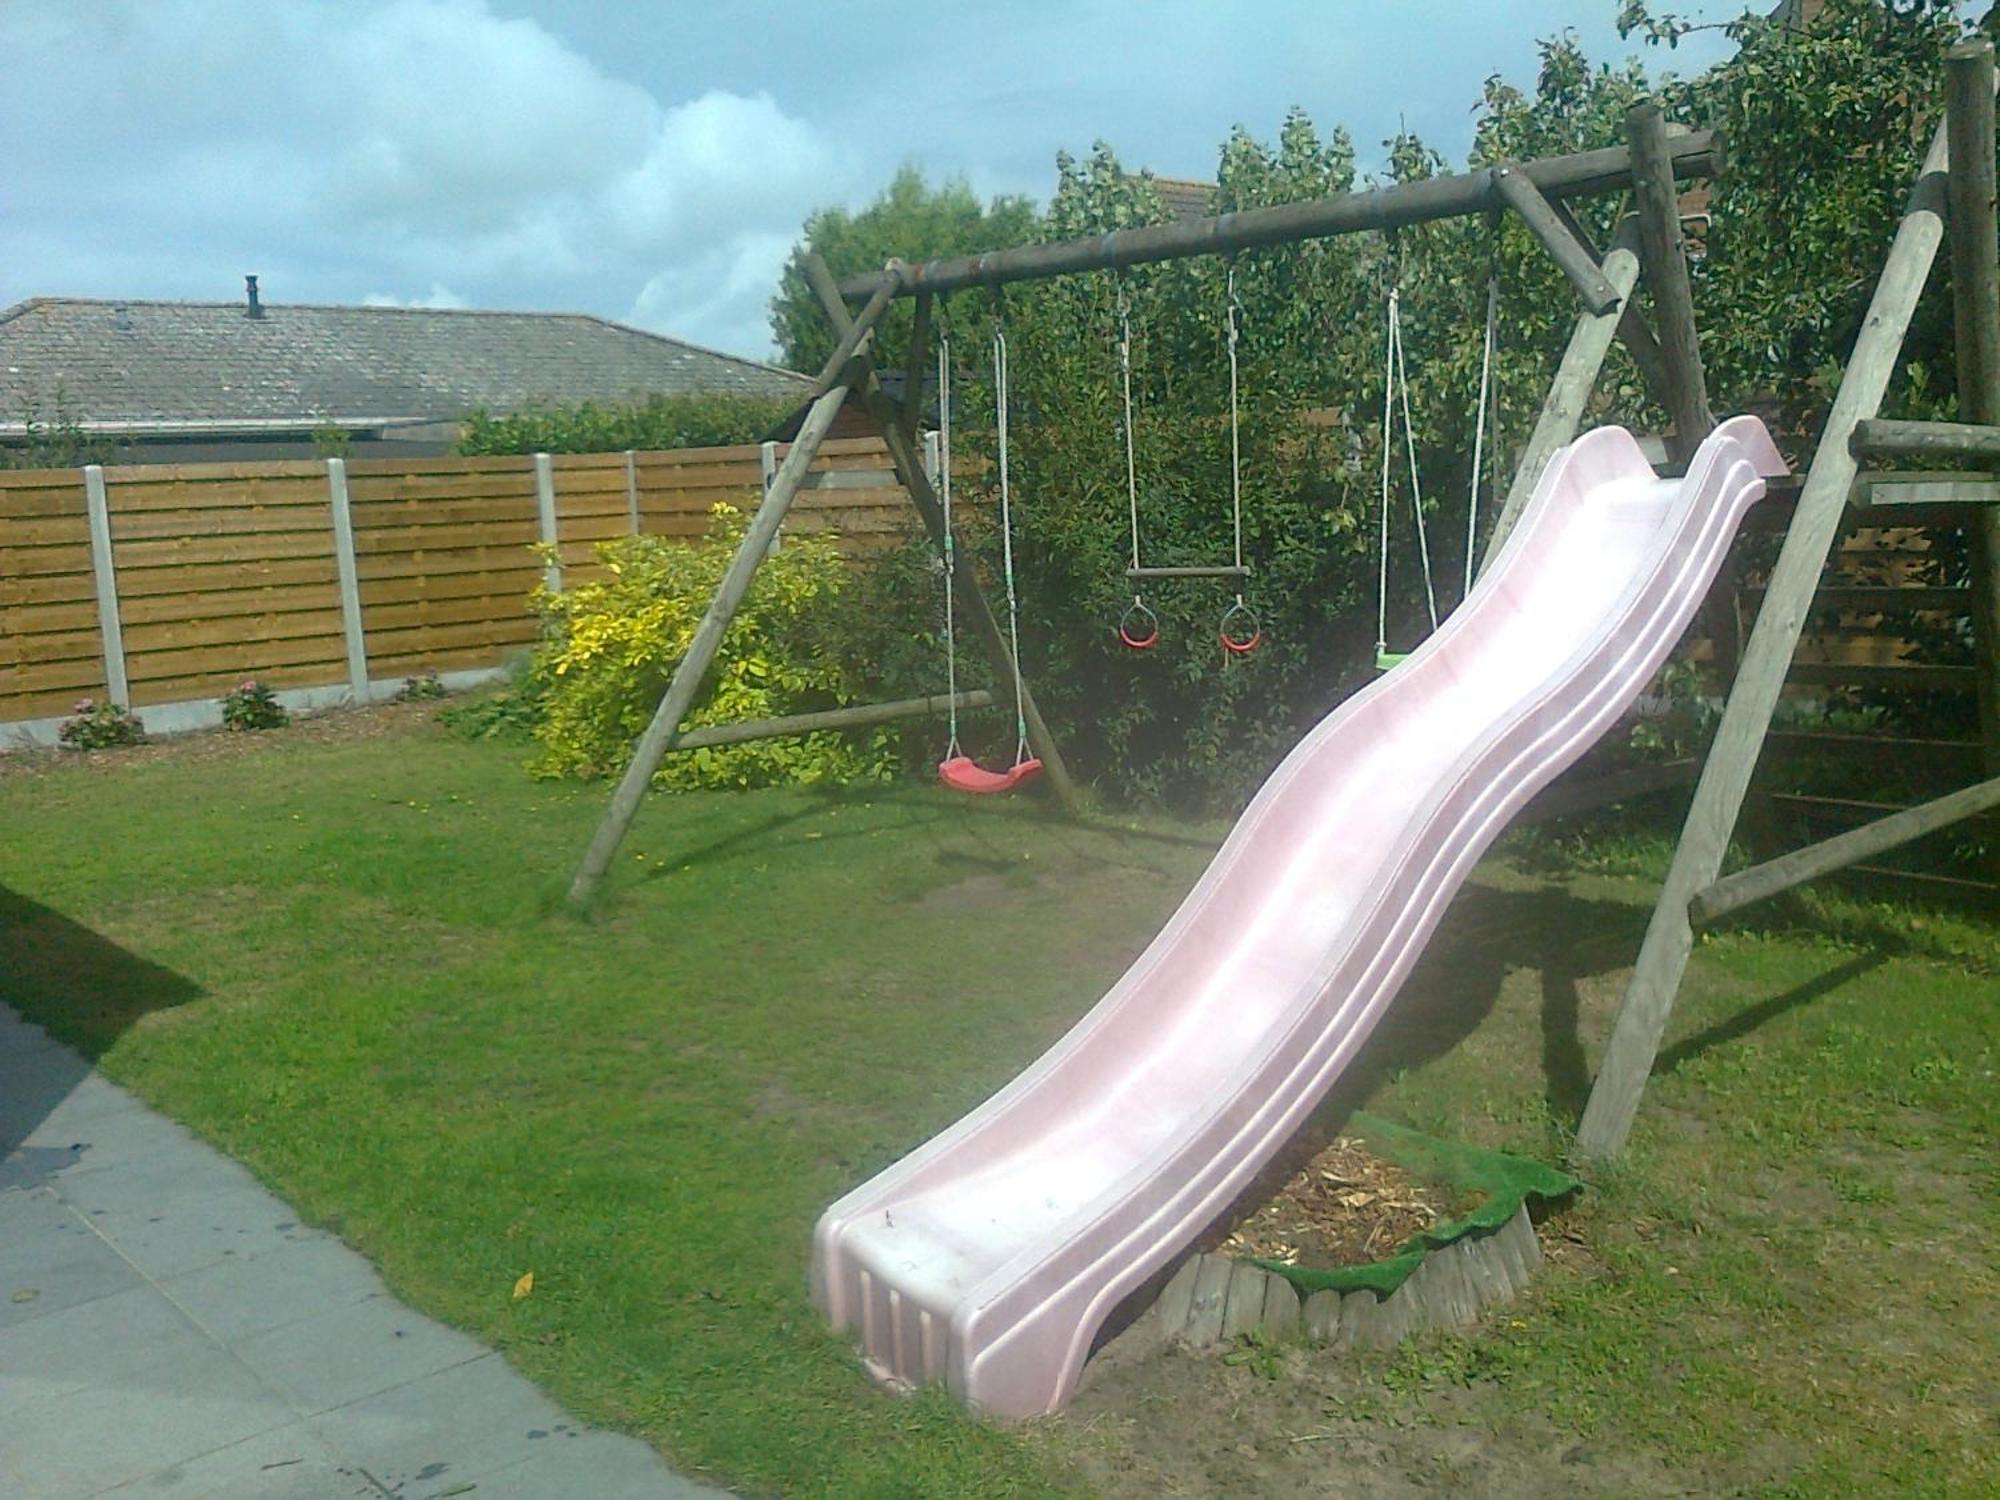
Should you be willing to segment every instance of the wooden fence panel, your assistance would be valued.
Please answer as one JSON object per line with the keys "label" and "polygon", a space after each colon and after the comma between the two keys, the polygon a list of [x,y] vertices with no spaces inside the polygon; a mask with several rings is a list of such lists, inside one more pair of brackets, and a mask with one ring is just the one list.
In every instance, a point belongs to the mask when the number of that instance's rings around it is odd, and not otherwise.
{"label": "wooden fence panel", "polygon": [[345,668],[325,466],[305,461],[280,463],[114,467],[104,473],[131,698],[135,706],[216,697],[252,676],[275,687],[315,687],[342,682]]}
{"label": "wooden fence panel", "polygon": [[552,461],[556,501],[558,552],[566,588],[608,577],[596,551],[602,542],[632,534],[632,508],[624,453],[556,455]]}
{"label": "wooden fence panel", "polygon": [[371,679],[494,666],[536,637],[536,621],[527,606],[528,595],[543,581],[543,566],[533,549],[540,536],[533,460],[527,456],[408,465],[378,460],[350,466],[348,485],[355,541],[357,581]]}
{"label": "wooden fence panel", "polygon": [[102,698],[108,693],[91,558],[84,481],[79,470],[0,472],[0,722],[67,714],[80,697]]}

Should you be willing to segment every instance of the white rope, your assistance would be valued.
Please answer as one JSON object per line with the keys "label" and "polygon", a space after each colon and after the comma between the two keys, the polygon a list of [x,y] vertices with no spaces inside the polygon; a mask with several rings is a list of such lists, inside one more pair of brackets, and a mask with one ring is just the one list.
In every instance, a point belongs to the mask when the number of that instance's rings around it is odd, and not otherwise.
{"label": "white rope", "polygon": [[1397,293],[1392,293],[1391,324],[1411,485],[1411,497],[1430,624],[1433,631],[1438,627],[1438,615],[1419,477],[1418,463],[1409,403],[1409,388]]}
{"label": "white rope", "polygon": [[1489,277],[1481,370],[1476,409],[1475,438],[1468,503],[1464,570],[1464,594],[1470,594],[1475,578],[1476,543],[1480,501],[1482,468],[1492,384],[1492,364],[1496,339],[1497,311],[1499,287],[1497,277]]}
{"label": "white rope", "polygon": [[1378,621],[1377,640],[1378,660],[1387,650],[1387,633],[1391,487],[1390,479],[1392,450],[1398,309],[1399,290],[1392,289],[1389,300],[1385,339],[1385,364],[1384,409],[1382,421],[1382,461],[1380,483],[1378,568]]}
{"label": "white rope", "polygon": [[[1230,381],[1230,423],[1232,479],[1233,557],[1235,567],[1239,570],[1243,568],[1243,513],[1240,456],[1238,326],[1234,268],[1232,264],[1228,272],[1226,312],[1227,322],[1227,346]],[[1242,607],[1245,599],[1239,587],[1242,574],[1238,571],[1239,589],[1235,597],[1237,606]]]}
{"label": "white rope", "polygon": [[942,553],[945,597],[944,638],[947,662],[949,740],[945,759],[957,758],[962,752],[959,743],[958,702],[955,655],[955,548],[952,514],[950,347],[948,335],[941,334],[938,349],[937,397],[939,405],[938,451],[939,457],[938,489],[942,516]]}
{"label": "white rope", "polygon": [[997,450],[1003,535],[1003,568],[1008,611],[1009,641],[1014,682],[1017,726],[1016,765],[1030,758],[1025,714],[1025,690],[1020,658],[1017,594],[1014,563],[1009,473],[1009,392],[1007,347],[1004,333],[995,330],[994,353]]}
{"label": "white rope", "polygon": [[1123,410],[1123,430],[1130,524],[1130,548],[1131,566],[1135,571],[1141,566],[1138,501],[1136,483],[1135,439],[1133,430],[1134,412],[1131,384],[1131,333],[1128,308],[1121,287],[1119,295],[1120,337],[1119,341]]}

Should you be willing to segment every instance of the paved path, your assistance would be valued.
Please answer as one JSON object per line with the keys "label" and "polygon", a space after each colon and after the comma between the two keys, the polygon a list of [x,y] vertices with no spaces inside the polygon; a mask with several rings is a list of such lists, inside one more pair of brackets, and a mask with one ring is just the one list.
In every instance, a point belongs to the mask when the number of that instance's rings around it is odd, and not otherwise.
{"label": "paved path", "polygon": [[84,1061],[0,1004],[0,1495],[10,1500],[140,1500],[444,1500],[683,1500],[720,1494],[677,1478],[646,1444],[577,1425],[491,1350],[406,1308],[388,1294],[366,1261],[326,1234],[306,1228],[240,1167],[92,1072]]}

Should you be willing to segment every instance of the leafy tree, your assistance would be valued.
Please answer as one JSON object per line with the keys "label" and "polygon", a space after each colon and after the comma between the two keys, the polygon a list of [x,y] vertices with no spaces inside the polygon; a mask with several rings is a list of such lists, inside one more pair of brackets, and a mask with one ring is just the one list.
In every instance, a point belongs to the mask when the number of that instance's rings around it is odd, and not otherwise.
{"label": "leafy tree", "polygon": [[[917,167],[906,164],[872,204],[855,214],[837,206],[820,209],[807,218],[799,248],[819,253],[838,278],[879,270],[892,256],[912,260],[983,252],[1027,243],[1036,237],[1037,223],[1033,205],[1026,197],[1002,195],[984,204],[963,178],[952,178],[932,188]],[[788,265],[769,310],[780,362],[794,369],[814,374],[833,351],[835,341],[816,298],[795,267]],[[877,362],[885,368],[899,368],[907,358],[913,305],[904,299],[885,316],[877,338]]]}
{"label": "leafy tree", "polygon": [[113,446],[102,436],[87,431],[79,421],[65,388],[59,382],[49,403],[30,398],[23,414],[24,436],[16,443],[0,444],[0,469],[74,468],[111,462]]}

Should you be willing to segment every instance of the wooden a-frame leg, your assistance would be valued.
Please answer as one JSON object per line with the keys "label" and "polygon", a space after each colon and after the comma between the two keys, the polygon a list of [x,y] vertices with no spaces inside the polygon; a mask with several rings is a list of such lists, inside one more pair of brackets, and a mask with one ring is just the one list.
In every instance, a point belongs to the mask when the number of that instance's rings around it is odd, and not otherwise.
{"label": "wooden a-frame leg", "polygon": [[1946,133],[1941,125],[1927,154],[1807,475],[1792,522],[1706,763],[1674,858],[1648,928],[1575,1140],[1580,1158],[1609,1159],[1625,1143],[1693,947],[1689,904],[1718,874],[1858,468],[1849,443],[1856,424],[1877,412],[1944,233]]}

